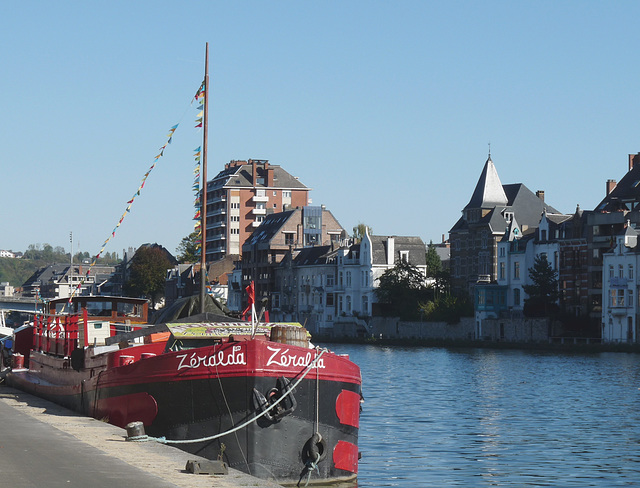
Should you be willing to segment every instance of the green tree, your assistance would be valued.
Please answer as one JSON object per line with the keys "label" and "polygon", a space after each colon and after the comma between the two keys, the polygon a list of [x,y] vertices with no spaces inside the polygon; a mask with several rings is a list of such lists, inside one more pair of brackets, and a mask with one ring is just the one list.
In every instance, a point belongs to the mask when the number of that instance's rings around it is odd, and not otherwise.
{"label": "green tree", "polygon": [[183,238],[176,250],[177,254],[178,263],[197,263],[200,259],[200,235],[196,230],[186,237]]}
{"label": "green tree", "polygon": [[534,264],[528,271],[532,284],[523,286],[523,290],[527,293],[528,297],[524,302],[523,313],[528,316],[549,316],[555,314],[558,309],[557,302],[559,297],[557,273],[548,261],[546,254],[542,254],[535,257]]}
{"label": "green tree", "polygon": [[403,319],[414,319],[420,316],[420,304],[433,299],[433,290],[426,286],[425,278],[419,269],[401,259],[394,267],[385,271],[379,280],[379,285],[376,291],[378,302],[382,305],[383,315],[390,316],[397,316]]}
{"label": "green tree", "polygon": [[358,225],[353,227],[353,234],[352,236],[354,240],[358,242],[361,241],[367,231],[368,231],[369,235],[373,234],[372,233],[372,228],[361,222]]}
{"label": "green tree", "polygon": [[161,248],[157,247],[140,247],[132,258],[129,270],[129,278],[124,287],[126,295],[142,297],[150,299],[152,307],[164,294],[164,290],[166,271],[173,266],[170,261]]}
{"label": "green tree", "polygon": [[442,263],[440,258],[432,241],[428,244],[426,255],[427,277],[435,278],[441,273],[442,269]]}

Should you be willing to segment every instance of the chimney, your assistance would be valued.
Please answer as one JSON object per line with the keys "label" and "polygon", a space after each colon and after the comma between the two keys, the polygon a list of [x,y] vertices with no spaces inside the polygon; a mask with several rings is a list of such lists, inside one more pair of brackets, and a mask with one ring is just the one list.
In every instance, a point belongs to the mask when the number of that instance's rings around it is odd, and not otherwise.
{"label": "chimney", "polygon": [[266,171],[266,186],[269,187],[273,187],[274,185],[274,169],[269,167],[269,163],[265,162],[264,166]]}
{"label": "chimney", "polygon": [[[612,179],[606,181],[606,196],[608,196],[615,188],[617,184],[616,180],[610,180]],[[630,165],[631,163],[631,158],[630,160]]]}
{"label": "chimney", "polygon": [[394,265],[395,247],[395,243],[394,238],[393,236],[389,236],[388,238],[387,236],[387,265],[391,265],[392,266]]}
{"label": "chimney", "polygon": [[545,199],[545,192],[543,190],[540,190],[536,191],[536,195],[543,203]]}
{"label": "chimney", "polygon": [[257,162],[254,160],[250,160],[250,162],[252,166],[252,186],[255,187],[257,186]]}
{"label": "chimney", "polygon": [[640,162],[640,153],[636,154],[630,154],[629,157],[629,171],[631,171],[634,167],[636,163]]}

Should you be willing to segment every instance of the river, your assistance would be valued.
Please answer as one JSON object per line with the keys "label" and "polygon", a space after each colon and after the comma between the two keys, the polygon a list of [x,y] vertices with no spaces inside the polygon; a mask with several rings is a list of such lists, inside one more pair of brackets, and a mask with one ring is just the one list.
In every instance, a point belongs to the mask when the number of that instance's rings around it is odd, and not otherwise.
{"label": "river", "polygon": [[359,446],[362,456],[359,466],[358,487],[521,487],[525,486],[590,487],[640,486],[640,355],[625,353],[597,353],[587,354],[510,350],[387,347],[331,343],[330,350],[347,355],[362,368],[364,402],[361,416]]}

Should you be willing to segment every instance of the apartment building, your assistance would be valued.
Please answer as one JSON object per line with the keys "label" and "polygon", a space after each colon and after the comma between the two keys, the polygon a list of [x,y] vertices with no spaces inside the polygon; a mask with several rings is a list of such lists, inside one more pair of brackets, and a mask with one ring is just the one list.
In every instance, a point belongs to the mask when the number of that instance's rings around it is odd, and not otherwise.
{"label": "apartment building", "polygon": [[269,214],[281,212],[298,207],[302,208],[310,204],[309,193],[311,189],[278,165],[272,165],[266,160],[233,160],[226,164],[224,169],[207,182],[206,229],[206,262],[213,262],[232,255],[239,256],[242,252],[242,245],[247,239],[260,225]]}

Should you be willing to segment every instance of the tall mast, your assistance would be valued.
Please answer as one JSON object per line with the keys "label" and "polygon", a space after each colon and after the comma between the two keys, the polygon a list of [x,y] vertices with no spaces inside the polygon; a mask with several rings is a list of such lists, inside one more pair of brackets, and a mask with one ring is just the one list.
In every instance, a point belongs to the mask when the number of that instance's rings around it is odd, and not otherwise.
{"label": "tall mast", "polygon": [[201,216],[201,278],[200,301],[200,312],[205,314],[206,282],[206,234],[207,230],[206,226],[207,204],[207,155],[208,133],[208,117],[209,83],[208,65],[209,59],[209,44],[207,41],[205,53],[204,102],[203,133],[202,156],[202,169],[201,167],[202,179]]}

